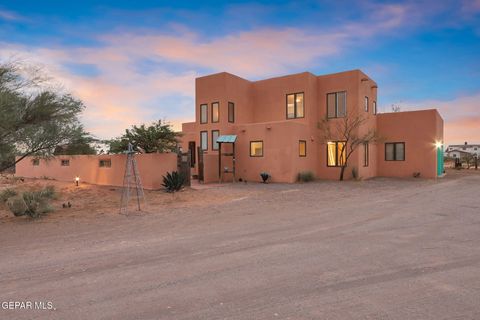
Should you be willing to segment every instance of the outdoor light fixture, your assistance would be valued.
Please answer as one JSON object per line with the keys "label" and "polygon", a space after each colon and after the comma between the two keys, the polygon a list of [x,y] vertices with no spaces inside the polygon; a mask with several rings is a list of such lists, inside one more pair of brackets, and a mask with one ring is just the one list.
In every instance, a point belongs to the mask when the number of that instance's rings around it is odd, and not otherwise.
{"label": "outdoor light fixture", "polygon": [[435,147],[438,149],[442,147],[443,145],[444,144],[440,141],[436,141],[435,143]]}
{"label": "outdoor light fixture", "polygon": [[78,175],[75,179],[75,183],[78,188],[79,185],[80,177],[79,179]]}

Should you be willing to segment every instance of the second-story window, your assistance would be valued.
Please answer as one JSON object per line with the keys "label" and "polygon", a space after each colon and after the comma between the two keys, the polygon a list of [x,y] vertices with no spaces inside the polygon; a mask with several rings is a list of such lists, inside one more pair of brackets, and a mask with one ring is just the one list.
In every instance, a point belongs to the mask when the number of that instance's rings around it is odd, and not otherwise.
{"label": "second-story window", "polygon": [[235,106],[233,102],[228,102],[228,122],[233,123],[235,122]]}
{"label": "second-story window", "polygon": [[303,118],[304,116],[304,93],[297,93],[293,94],[287,94],[287,109],[286,111],[287,119]]}
{"label": "second-story window", "polygon": [[203,124],[208,122],[208,106],[207,104],[203,104],[201,105],[200,106],[200,123]]}
{"label": "second-story window", "polygon": [[365,112],[368,112],[369,110],[369,98],[366,96],[365,95],[365,100],[364,104]]}
{"label": "second-story window", "polygon": [[327,95],[327,118],[334,118],[345,117],[346,115],[346,91],[341,91],[343,92],[339,92],[329,93]]}
{"label": "second-story window", "polygon": [[219,104],[218,102],[214,102],[213,104],[212,102],[212,123],[220,122],[219,121]]}

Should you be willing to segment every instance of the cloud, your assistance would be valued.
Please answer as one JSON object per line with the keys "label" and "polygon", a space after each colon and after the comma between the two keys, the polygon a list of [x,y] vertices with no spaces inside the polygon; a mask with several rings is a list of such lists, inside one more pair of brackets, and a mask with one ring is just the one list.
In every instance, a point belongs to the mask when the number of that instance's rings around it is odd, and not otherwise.
{"label": "cloud", "polygon": [[446,144],[459,144],[464,142],[464,141],[480,143],[480,93],[457,97],[454,99],[443,101],[434,100],[406,103],[401,105],[402,111],[420,109],[426,109],[437,108],[444,121],[444,139]]}
{"label": "cloud", "polygon": [[0,9],[0,20],[13,21],[25,21],[28,20],[24,17],[14,12],[2,9]]}
{"label": "cloud", "polygon": [[[154,30],[98,35],[94,40],[100,45],[93,47],[84,46],[80,47],[63,46],[39,47],[0,42],[0,56],[19,55],[46,66],[52,76],[86,103],[87,109],[83,117],[87,129],[101,137],[114,137],[132,124],[152,121],[159,118],[176,119],[194,118],[194,79],[202,73],[226,71],[253,79],[293,72],[305,71],[312,65],[326,64],[326,59],[340,55],[347,48],[367,42],[396,30],[407,23],[407,7],[400,5],[378,5],[374,14],[362,21],[344,23],[332,28],[314,29],[285,27],[276,29],[264,27],[246,31],[238,31],[210,38],[201,35],[184,26],[176,26],[174,35]],[[143,70],[137,66],[147,59],[149,70]]]}

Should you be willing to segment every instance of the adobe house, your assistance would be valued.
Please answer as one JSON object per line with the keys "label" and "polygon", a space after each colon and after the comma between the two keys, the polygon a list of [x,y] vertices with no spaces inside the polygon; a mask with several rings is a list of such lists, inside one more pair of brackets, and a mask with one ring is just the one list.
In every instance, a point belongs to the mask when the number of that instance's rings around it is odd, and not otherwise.
{"label": "adobe house", "polygon": [[[352,178],[352,169],[356,168],[359,176],[364,179],[380,176],[389,177],[411,177],[416,174],[424,178],[435,178],[443,174],[443,120],[436,109],[428,110],[377,114],[377,84],[360,69],[338,73],[318,76],[307,72],[258,81],[249,81],[225,72],[196,78],[195,122],[183,123],[181,149],[189,151],[192,159],[192,172],[207,182],[229,181],[235,180],[261,181],[260,172],[270,173],[272,182],[295,182],[299,172],[310,171],[319,179],[338,179],[343,159],[341,152],[344,143],[341,138],[325,141],[318,123],[325,123],[332,128],[347,117],[361,117],[365,120],[357,129],[360,133],[375,129],[380,140],[360,145],[350,157],[345,174],[346,179]],[[220,156],[218,149],[221,141],[222,149]]]}

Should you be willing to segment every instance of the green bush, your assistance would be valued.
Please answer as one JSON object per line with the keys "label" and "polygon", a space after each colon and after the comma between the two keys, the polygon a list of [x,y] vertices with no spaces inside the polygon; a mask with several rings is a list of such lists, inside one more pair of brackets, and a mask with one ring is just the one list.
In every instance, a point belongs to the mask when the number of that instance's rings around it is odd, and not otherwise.
{"label": "green bush", "polygon": [[6,203],[9,210],[16,216],[20,216],[25,215],[26,212],[28,208],[27,207],[24,201],[22,196],[15,196],[9,198]]}
{"label": "green bush", "polygon": [[181,190],[183,187],[185,182],[185,178],[182,174],[177,172],[178,171],[173,171],[172,173],[168,172],[166,176],[163,176],[163,180],[162,187],[163,185],[166,191],[172,193]]}
{"label": "green bush", "polygon": [[4,189],[1,193],[0,191],[0,203],[6,203],[8,199],[17,195],[18,194],[14,189],[6,188],[8,189]]}
{"label": "green bush", "polygon": [[305,171],[298,173],[297,177],[297,181],[302,182],[309,182],[314,180],[315,178],[313,172],[309,171]]}
{"label": "green bush", "polygon": [[33,218],[38,218],[42,214],[54,211],[49,201],[57,195],[53,186],[48,186],[43,189],[34,191],[26,191],[19,195],[9,198],[7,202],[7,206],[12,213],[16,216],[28,215]]}

